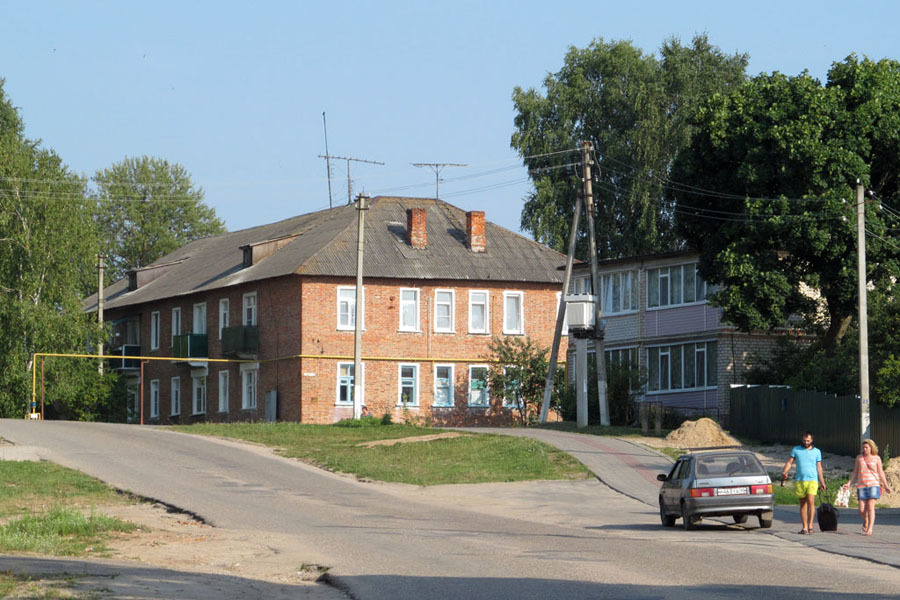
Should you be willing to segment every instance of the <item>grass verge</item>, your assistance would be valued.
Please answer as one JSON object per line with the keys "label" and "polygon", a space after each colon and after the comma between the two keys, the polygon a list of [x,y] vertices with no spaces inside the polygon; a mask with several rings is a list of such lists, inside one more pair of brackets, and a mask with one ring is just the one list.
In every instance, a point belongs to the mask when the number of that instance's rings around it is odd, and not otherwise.
{"label": "grass verge", "polygon": [[[47,462],[22,462],[0,461],[0,552],[35,552],[44,554],[78,556],[90,553],[105,553],[104,541],[114,532],[127,532],[136,528],[133,524],[94,513],[92,507],[101,504],[121,503],[128,500],[106,484],[79,472]],[[85,515],[86,509],[91,509],[89,515]]]}
{"label": "grass verge", "polygon": [[[780,472],[770,472],[769,474],[773,482],[776,505],[799,505],[799,500],[796,495],[795,490],[794,481],[789,479],[785,481],[783,488],[780,484]],[[837,492],[841,485],[847,481],[846,477],[838,477],[834,478],[826,478],[827,491],[819,490],[819,501],[823,502],[834,503],[834,499]],[[850,503],[850,507],[856,507],[856,501],[855,494],[851,492]]]}
{"label": "grass verge", "polygon": [[474,434],[415,443],[402,443],[366,447],[360,444],[381,440],[395,440],[444,433],[444,430],[397,424],[381,425],[376,418],[359,422],[331,425],[283,423],[202,424],[174,427],[176,431],[244,440],[276,448],[283,456],[297,458],[329,470],[355,475],[359,478],[425,486],[447,484],[517,481],[547,479],[582,479],[591,477],[590,472],[571,456],[549,445],[530,439],[488,434]]}

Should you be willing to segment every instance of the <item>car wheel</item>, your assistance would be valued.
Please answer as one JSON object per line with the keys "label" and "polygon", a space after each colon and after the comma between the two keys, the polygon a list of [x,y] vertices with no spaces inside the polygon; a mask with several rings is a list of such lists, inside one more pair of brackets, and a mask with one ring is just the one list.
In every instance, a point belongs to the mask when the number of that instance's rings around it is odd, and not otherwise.
{"label": "car wheel", "polygon": [[686,505],[682,503],[681,510],[683,522],[683,526],[685,530],[692,530],[696,529],[697,521],[690,515],[688,513],[686,509]]}
{"label": "car wheel", "polygon": [[668,514],[665,510],[664,503],[661,497],[659,500],[659,511],[661,522],[664,527],[672,527],[675,525],[676,517]]}
{"label": "car wheel", "polygon": [[773,512],[764,512],[759,515],[758,518],[760,528],[771,528],[773,521]]}
{"label": "car wheel", "polygon": [[747,519],[748,521],[748,516],[745,514],[742,514],[738,515],[733,515],[733,519],[736,524],[741,524],[746,523]]}

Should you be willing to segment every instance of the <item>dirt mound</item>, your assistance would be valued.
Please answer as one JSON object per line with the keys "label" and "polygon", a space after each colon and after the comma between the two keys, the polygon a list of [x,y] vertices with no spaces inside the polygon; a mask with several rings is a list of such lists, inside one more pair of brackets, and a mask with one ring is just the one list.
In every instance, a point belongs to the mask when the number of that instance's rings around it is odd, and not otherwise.
{"label": "dirt mound", "polygon": [[740,445],[740,442],[728,434],[714,420],[707,418],[701,418],[695,421],[685,421],[678,429],[671,432],[665,439],[668,445],[679,448],[694,448],[716,446],[725,446]]}
{"label": "dirt mound", "polygon": [[892,496],[900,496],[900,458],[893,458],[884,469],[884,471],[888,486],[892,491]]}

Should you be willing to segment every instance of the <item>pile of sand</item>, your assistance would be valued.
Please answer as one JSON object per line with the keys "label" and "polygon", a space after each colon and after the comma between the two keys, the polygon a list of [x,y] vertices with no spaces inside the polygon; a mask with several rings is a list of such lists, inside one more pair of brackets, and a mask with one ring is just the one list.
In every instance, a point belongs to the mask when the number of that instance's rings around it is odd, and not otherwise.
{"label": "pile of sand", "polygon": [[739,446],[740,442],[728,434],[714,421],[708,418],[701,418],[695,421],[685,421],[678,429],[671,432],[665,439],[668,445],[679,448],[695,448],[719,446]]}
{"label": "pile of sand", "polygon": [[888,486],[892,491],[892,496],[900,496],[900,458],[894,458],[889,461],[888,466],[884,468],[884,471]]}

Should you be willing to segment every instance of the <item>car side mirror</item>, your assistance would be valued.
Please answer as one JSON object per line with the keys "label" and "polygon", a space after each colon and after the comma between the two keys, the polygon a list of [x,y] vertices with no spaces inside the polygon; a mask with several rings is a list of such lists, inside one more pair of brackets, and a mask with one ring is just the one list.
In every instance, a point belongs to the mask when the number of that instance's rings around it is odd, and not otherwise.
{"label": "car side mirror", "polygon": [[667,481],[667,475],[665,474],[658,474],[656,479],[659,481],[663,482]]}

